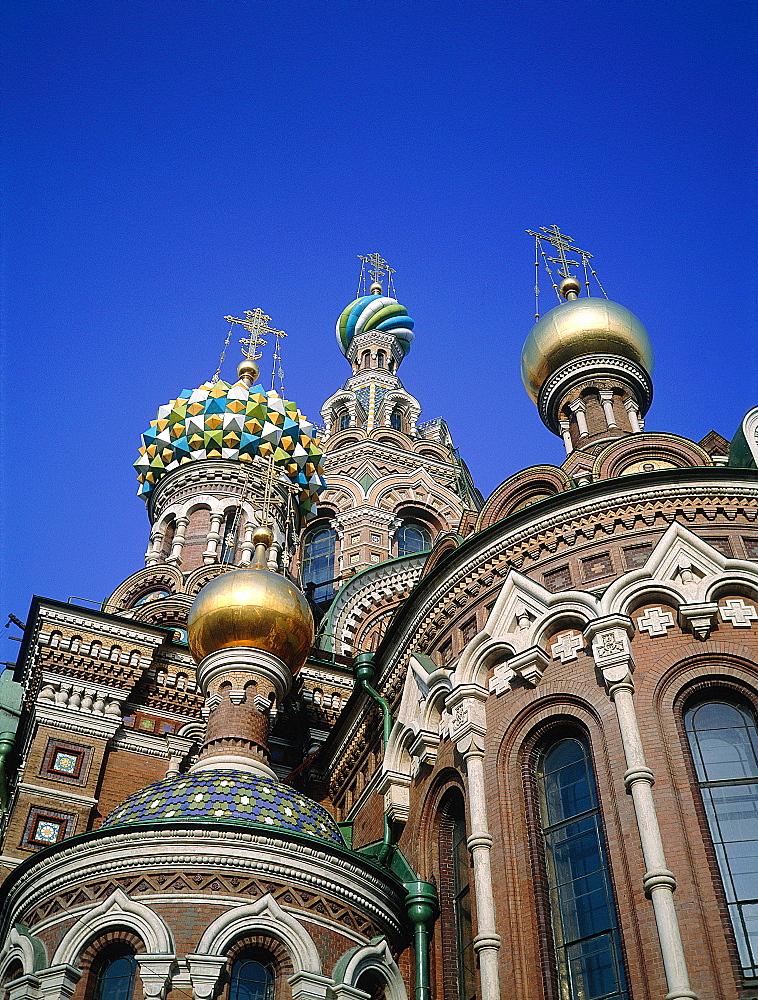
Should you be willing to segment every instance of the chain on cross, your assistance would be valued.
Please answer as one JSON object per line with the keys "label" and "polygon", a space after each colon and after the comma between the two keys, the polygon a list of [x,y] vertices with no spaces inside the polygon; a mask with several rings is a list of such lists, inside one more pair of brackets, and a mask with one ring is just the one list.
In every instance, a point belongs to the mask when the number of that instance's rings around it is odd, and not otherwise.
{"label": "chain on cross", "polygon": [[268,342],[264,339],[264,334],[274,334],[281,331],[275,331],[269,325],[271,317],[264,313],[259,307],[252,311],[248,310],[244,312],[245,319],[229,316],[223,317],[228,323],[242,325],[248,332],[250,336],[239,341],[243,345],[242,353],[249,360],[258,360],[263,355],[259,349]]}

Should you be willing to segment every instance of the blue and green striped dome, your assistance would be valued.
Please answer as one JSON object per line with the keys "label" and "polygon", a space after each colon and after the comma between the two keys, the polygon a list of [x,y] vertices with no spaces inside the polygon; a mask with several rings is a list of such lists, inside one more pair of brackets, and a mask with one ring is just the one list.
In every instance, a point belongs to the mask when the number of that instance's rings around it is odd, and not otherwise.
{"label": "blue and green striped dome", "polygon": [[395,335],[405,356],[408,352],[413,338],[414,321],[408,316],[407,310],[394,299],[376,294],[371,294],[357,298],[344,309],[337,322],[336,329],[337,341],[343,354],[347,356],[350,343],[356,335],[372,330],[376,330]]}
{"label": "blue and green striped dome", "polygon": [[163,825],[188,821],[263,827],[273,832],[282,831],[310,836],[340,846],[345,846],[338,824],[325,808],[289,786],[267,778],[233,771],[210,770],[171,777],[150,785],[130,796],[104,819],[102,828],[152,823]]}
{"label": "blue and green striped dome", "polygon": [[147,500],[160,479],[167,473],[188,462],[204,459],[228,459],[250,464],[256,457],[267,459],[273,456],[274,463],[299,489],[298,499],[301,513],[307,517],[326,486],[322,474],[322,453],[314,427],[299,411],[295,403],[282,399],[275,393],[268,393],[259,383],[250,387],[242,380],[232,385],[222,380],[205,383],[195,390],[183,390],[178,397],[159,409],[157,417],[142,435],[139,459],[134,463],[140,484],[139,494]]}

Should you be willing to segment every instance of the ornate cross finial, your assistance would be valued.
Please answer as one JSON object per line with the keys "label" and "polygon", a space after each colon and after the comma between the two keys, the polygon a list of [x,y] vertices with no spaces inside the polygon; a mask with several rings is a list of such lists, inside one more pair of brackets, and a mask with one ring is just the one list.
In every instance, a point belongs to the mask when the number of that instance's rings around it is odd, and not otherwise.
{"label": "ornate cross finial", "polygon": [[387,276],[387,294],[391,296],[394,294],[394,285],[393,276],[396,270],[389,266],[388,262],[377,253],[366,255],[357,255],[362,263],[359,281],[359,296],[361,292],[361,287],[365,289],[366,271],[371,281],[371,291],[382,294],[382,282],[385,275]]}
{"label": "ornate cross finial", "polygon": [[271,317],[264,313],[259,307],[252,311],[246,310],[244,313],[245,319],[227,316],[223,319],[232,324],[238,324],[244,327],[250,335],[248,338],[243,338],[239,341],[243,345],[242,352],[248,360],[258,360],[262,355],[258,348],[268,342],[263,338],[264,334],[282,335],[282,331],[276,331],[268,325]]}
{"label": "ornate cross finial", "polygon": [[[578,267],[591,259],[592,255],[572,245],[572,238],[562,234],[558,225],[550,227],[541,227],[540,233],[528,230],[527,234],[534,236],[539,241],[545,240],[558,251],[559,256],[555,258],[549,258],[550,262],[560,264],[559,273],[562,277],[567,278],[572,276],[569,267]],[[569,260],[566,252],[577,254],[581,257],[580,261]]]}

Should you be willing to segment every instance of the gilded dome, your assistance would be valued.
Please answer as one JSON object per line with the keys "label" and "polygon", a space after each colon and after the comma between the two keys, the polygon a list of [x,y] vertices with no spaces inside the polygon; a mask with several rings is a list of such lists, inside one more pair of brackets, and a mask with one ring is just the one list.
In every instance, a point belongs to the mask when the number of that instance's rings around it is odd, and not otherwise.
{"label": "gilded dome", "polygon": [[267,651],[277,656],[295,673],[304,663],[313,642],[314,626],[311,610],[304,596],[290,581],[276,573],[260,568],[229,571],[215,578],[201,589],[190,610],[188,621],[188,642],[193,656],[198,663],[211,652],[228,647],[251,647]]}
{"label": "gilded dome", "polygon": [[289,786],[264,777],[229,771],[202,771],[171,777],[150,785],[131,795],[105,818],[100,829],[147,823],[170,824],[186,821],[232,824],[243,826],[261,827],[271,832],[279,831],[301,834],[344,847],[344,841],[336,822],[326,809]]}
{"label": "gilded dome", "polygon": [[653,352],[646,329],[636,316],[623,306],[604,298],[584,297],[564,302],[548,312],[534,325],[523,347],[521,361],[522,379],[529,395],[536,402],[544,382],[564,364],[577,358],[589,355],[613,355],[623,357],[640,365],[649,375],[652,370]]}
{"label": "gilded dome", "polygon": [[346,357],[353,337],[362,333],[373,330],[389,333],[395,336],[404,355],[408,353],[414,337],[413,332],[414,321],[408,316],[407,310],[394,299],[378,294],[369,294],[358,298],[349,304],[343,311],[336,324],[336,334],[339,348]]}
{"label": "gilded dome", "polygon": [[[156,485],[165,474],[189,462],[204,459],[227,459],[248,464],[258,457],[268,459],[273,455],[274,463],[299,489],[298,497],[301,513],[307,517],[325,486],[321,465],[322,454],[314,427],[299,411],[296,404],[267,391],[259,384],[250,385],[252,378],[242,378],[233,385],[222,380],[205,383],[195,390],[183,390],[176,399],[159,408],[157,417],[143,434],[139,459],[134,463],[140,484],[139,494],[147,500]],[[258,369],[254,365],[249,374]]]}

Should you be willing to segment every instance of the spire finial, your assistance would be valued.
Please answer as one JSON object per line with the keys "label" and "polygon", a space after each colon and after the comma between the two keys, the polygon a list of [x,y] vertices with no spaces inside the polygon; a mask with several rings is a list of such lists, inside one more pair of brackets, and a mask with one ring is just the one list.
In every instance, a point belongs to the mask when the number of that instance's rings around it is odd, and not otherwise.
{"label": "spire finial", "polygon": [[376,252],[365,256],[358,255],[362,263],[358,294],[365,294],[365,285],[367,275],[371,280],[369,294],[384,295],[382,282],[385,275],[387,276],[387,296],[394,297],[394,286],[393,277],[395,270],[389,266],[387,261]]}

